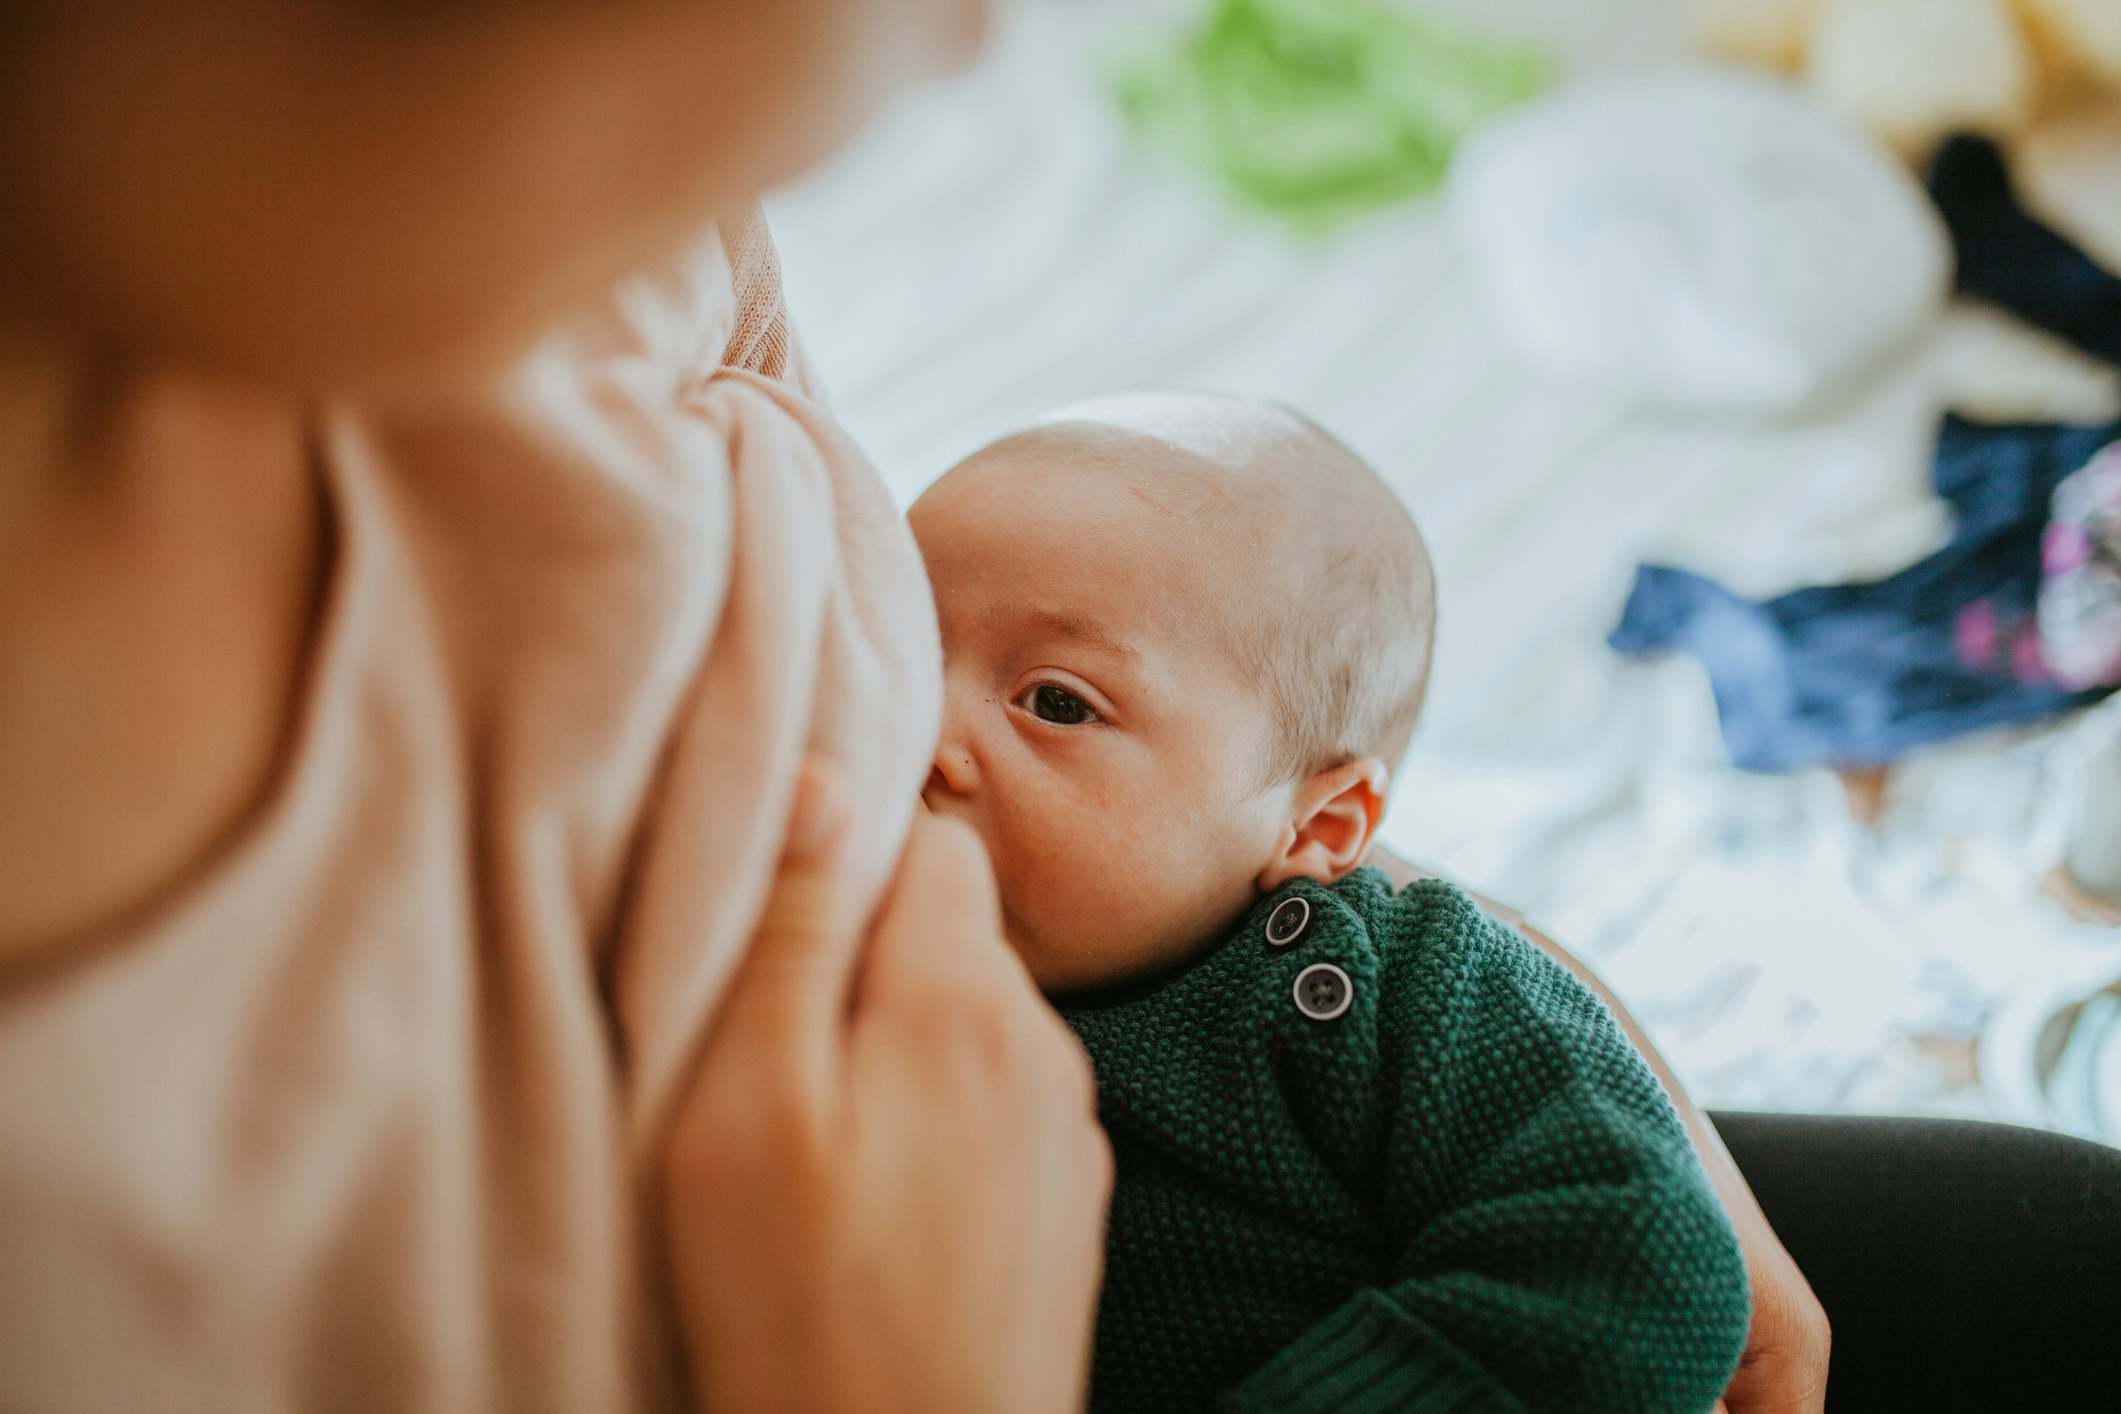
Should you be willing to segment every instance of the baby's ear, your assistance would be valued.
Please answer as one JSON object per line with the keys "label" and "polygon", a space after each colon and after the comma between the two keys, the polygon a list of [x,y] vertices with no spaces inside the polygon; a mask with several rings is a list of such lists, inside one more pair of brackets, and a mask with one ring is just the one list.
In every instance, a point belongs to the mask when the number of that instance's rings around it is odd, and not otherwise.
{"label": "baby's ear", "polygon": [[1294,878],[1309,878],[1326,885],[1337,881],[1362,864],[1383,813],[1389,773],[1381,759],[1366,757],[1316,772],[1298,785],[1294,794],[1291,822],[1285,827],[1274,854],[1257,879],[1261,891],[1271,891]]}

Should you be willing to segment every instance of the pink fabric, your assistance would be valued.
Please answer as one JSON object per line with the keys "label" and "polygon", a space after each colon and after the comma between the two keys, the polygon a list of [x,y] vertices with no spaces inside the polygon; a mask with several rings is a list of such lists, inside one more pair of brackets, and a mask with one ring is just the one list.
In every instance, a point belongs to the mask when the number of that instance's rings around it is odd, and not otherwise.
{"label": "pink fabric", "polygon": [[675,1359],[657,1295],[645,1182],[660,1126],[760,910],[804,753],[840,762],[864,823],[853,864],[862,888],[879,891],[902,840],[937,731],[939,664],[932,610],[911,542],[868,464],[799,388],[767,245],[751,220],[729,228],[746,263],[733,275],[717,239],[669,277],[623,290],[606,315],[551,341],[490,394],[328,410],[317,431],[336,535],[332,579],[283,778],[242,839],[152,916],[0,976],[0,1409],[624,1410],[671,1404]]}
{"label": "pink fabric", "polygon": [[2076,690],[2121,684],[2121,443],[2103,450],[2057,486],[2052,497],[2052,517],[2043,535],[2043,580],[2037,610],[2042,663],[2062,685]]}

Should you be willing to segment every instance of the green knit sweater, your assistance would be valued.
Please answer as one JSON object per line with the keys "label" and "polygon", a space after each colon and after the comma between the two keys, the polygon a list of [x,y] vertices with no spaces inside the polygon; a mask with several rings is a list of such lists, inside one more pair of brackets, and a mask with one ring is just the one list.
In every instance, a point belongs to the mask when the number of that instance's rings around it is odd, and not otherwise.
{"label": "green knit sweater", "polygon": [[1748,1287],[1738,1244],[1665,1094],[1596,997],[1536,947],[1488,918],[1457,888],[1420,882],[1394,895],[1384,875],[1364,869],[1329,888],[1301,880],[1262,900],[1235,936],[1153,990],[1064,1008],[1092,1056],[1117,1167],[1090,1396],[1092,1411],[1509,1411],[1513,1414],[1702,1414],[1735,1369],[1748,1325]]}

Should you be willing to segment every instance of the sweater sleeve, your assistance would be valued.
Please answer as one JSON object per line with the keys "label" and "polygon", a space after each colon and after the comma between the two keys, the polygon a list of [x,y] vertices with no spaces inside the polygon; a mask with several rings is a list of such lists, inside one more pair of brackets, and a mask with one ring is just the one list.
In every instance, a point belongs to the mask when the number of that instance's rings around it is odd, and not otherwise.
{"label": "sweater sleeve", "polygon": [[1749,1317],[1745,1270],[1735,1236],[1662,1089],[1600,1002],[1563,969],[1446,885],[1416,885],[1392,899],[1371,924],[1379,942],[1376,1093],[1368,1152],[1349,1158],[1375,1199],[1386,1240],[1384,1279],[1311,1328],[1223,1398],[1222,1408],[1247,1414],[1336,1414],[1372,1410],[1700,1414],[1720,1396],[1742,1350]]}

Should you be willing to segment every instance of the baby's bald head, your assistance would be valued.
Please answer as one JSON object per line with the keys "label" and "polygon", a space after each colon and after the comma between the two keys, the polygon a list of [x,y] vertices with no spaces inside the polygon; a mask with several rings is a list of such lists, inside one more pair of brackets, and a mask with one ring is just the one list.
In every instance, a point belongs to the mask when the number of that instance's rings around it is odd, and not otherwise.
{"label": "baby's bald head", "polygon": [[1272,404],[1195,395],[1137,394],[1069,407],[977,453],[939,480],[908,513],[933,585],[944,650],[944,717],[924,801],[978,831],[993,865],[1006,934],[1042,986],[1064,994],[1167,970],[1230,928],[1260,893],[1298,876],[1331,883],[1361,864],[1382,814],[1390,767],[1404,750],[1422,703],[1434,615],[1428,559],[1410,518],[1364,463],[1312,423]]}
{"label": "baby's bald head", "polygon": [[1363,460],[1309,419],[1265,400],[1162,392],[1124,394],[1071,405],[980,451],[946,476],[1003,499],[1078,498],[1085,517],[1116,505],[1140,522],[1134,553],[1173,561],[1168,612],[1217,644],[1266,698],[1277,730],[1266,773],[1275,782],[1368,756],[1395,767],[1419,718],[1428,675],[1435,619],[1432,571],[1421,535],[1399,501]]}

